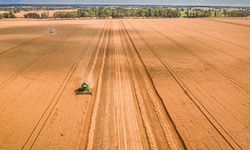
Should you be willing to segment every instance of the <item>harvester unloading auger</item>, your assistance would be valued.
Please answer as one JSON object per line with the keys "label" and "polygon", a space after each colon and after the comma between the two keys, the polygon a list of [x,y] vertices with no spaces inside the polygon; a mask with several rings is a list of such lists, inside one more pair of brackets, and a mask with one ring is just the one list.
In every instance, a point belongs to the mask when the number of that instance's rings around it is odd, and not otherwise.
{"label": "harvester unloading auger", "polygon": [[93,92],[91,91],[89,91],[89,86],[88,82],[84,82],[83,84],[82,82],[81,88],[80,88],[75,91],[75,94],[89,94],[93,95]]}

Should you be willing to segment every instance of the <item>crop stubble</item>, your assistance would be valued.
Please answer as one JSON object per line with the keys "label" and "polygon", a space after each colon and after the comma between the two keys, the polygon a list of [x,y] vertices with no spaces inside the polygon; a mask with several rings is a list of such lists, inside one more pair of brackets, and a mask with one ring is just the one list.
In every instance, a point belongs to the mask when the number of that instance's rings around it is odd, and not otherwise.
{"label": "crop stubble", "polygon": [[[3,47],[0,51],[0,112],[0,149],[142,149],[245,149],[249,149],[250,132],[248,126],[250,122],[249,111],[250,105],[249,52],[249,21],[241,22],[234,20],[176,19],[130,19],[126,20],[71,20],[67,21],[43,22],[39,25],[35,20],[28,24],[24,21],[19,21],[21,27],[3,24],[0,30],[6,37],[1,37],[0,42]],[[89,82],[94,95],[74,95],[74,91],[85,81]],[[39,31],[45,27],[57,27],[57,33],[52,35]],[[18,35],[14,38],[17,42],[8,42],[14,34]],[[28,30],[32,25],[36,27]]]}

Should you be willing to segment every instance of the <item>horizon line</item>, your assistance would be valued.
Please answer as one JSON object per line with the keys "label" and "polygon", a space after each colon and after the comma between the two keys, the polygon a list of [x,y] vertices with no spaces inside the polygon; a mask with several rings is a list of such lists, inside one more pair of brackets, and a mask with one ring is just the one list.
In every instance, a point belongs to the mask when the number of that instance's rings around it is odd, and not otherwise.
{"label": "horizon line", "polygon": [[101,5],[118,6],[194,6],[198,7],[196,6],[205,7],[250,7],[250,5],[245,6],[243,5],[206,5],[194,4],[188,5],[190,4],[117,4],[111,3],[107,4],[103,3],[104,4],[99,3],[93,4],[95,3],[86,3],[82,4],[72,3],[52,4],[34,4],[30,3],[16,4],[12,3],[14,4],[0,4],[0,6],[3,5],[86,5],[90,6],[95,5],[101,6]]}

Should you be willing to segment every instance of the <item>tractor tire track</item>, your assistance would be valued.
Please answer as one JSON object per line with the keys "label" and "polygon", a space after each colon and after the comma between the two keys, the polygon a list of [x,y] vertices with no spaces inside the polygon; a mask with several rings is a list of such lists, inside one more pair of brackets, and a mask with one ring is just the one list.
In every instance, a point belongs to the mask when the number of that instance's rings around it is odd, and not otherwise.
{"label": "tractor tire track", "polygon": [[[6,50],[5,51],[0,53],[0,59],[13,52],[20,49],[25,47],[29,45],[45,38],[51,35],[49,34],[45,34],[43,35],[38,37],[34,39],[27,42],[21,44],[10,49]],[[62,27],[58,29],[59,31]]]}
{"label": "tractor tire track", "polygon": [[250,50],[249,48],[239,45],[229,41],[225,40],[222,39],[208,34],[201,32],[200,32],[196,30],[195,30],[182,26],[181,25],[172,23],[173,24],[180,27],[193,31],[194,31],[201,34],[211,37],[212,37],[221,41],[231,44],[244,49],[246,50]]}
{"label": "tractor tire track", "polygon": [[63,38],[62,41],[61,41],[54,45],[46,51],[31,61],[23,67],[10,77],[2,83],[1,82],[0,89],[0,90],[4,88],[7,85],[19,75],[32,65],[39,60],[44,56],[50,52],[56,49],[56,47],[57,47],[64,41],[70,37],[80,29],[81,28],[77,29],[71,33],[70,34],[66,34]]}
{"label": "tractor tire track", "polygon": [[[230,37],[232,37],[232,34],[228,34],[228,32],[224,32],[221,30],[217,31],[219,30],[215,30],[211,29],[211,28],[221,29],[219,25],[219,28],[218,27],[218,25],[210,24],[209,25],[210,26],[206,26],[208,24],[207,23],[206,20],[202,20],[202,22],[200,18],[198,21],[194,22],[192,22],[193,23],[202,25],[207,27],[204,29],[211,31],[219,33],[221,33]],[[240,34],[242,36],[237,30],[233,30],[238,28],[231,28],[228,26],[223,26],[226,31],[230,31],[230,33]],[[245,37],[241,38],[243,37],[237,37],[237,39],[239,39],[243,40],[248,41],[249,37],[243,38]],[[245,31],[245,32],[249,32],[249,30],[244,30],[244,28],[242,29],[242,28],[240,29]],[[189,23],[192,23],[190,21]]]}
{"label": "tractor tire track", "polygon": [[[130,68],[134,68],[132,66],[137,66],[138,69],[139,68],[136,63],[132,65],[132,63],[131,62],[135,62],[131,60],[128,60],[134,55],[137,55],[143,67],[144,67],[143,72],[139,73],[138,74],[137,80],[139,80],[139,77],[143,77],[143,79],[148,96],[154,108],[154,110],[157,115],[160,124],[164,133],[165,139],[168,144],[170,149],[182,149],[182,148],[186,149],[186,147],[175,126],[162,100],[157,92],[149,75],[137,50],[126,28],[122,21],[121,22],[121,26],[123,26],[124,36],[128,36],[129,37],[129,41],[133,46],[133,48],[135,52],[135,54],[131,51],[126,52],[127,54],[128,64],[130,61],[131,64]],[[127,39],[126,40],[122,40],[127,42],[128,42]],[[142,74],[146,74],[146,77],[145,75],[143,76]],[[137,71],[132,71],[135,72]],[[175,138],[172,137],[174,136]]]}
{"label": "tractor tire track", "polygon": [[[158,33],[165,37],[170,41],[179,47],[193,56],[201,61],[205,64],[210,67],[217,72],[233,83],[240,88],[249,93],[250,93],[250,90],[248,89],[247,88],[236,81],[231,77],[222,72],[222,71],[205,60],[200,57],[194,53],[192,52],[184,46],[179,43],[175,40],[166,35],[165,35],[149,26],[143,22],[141,22]],[[142,21],[140,20],[139,20],[140,22]]]}
{"label": "tractor tire track", "polygon": [[[42,29],[42,27],[38,28],[40,29],[36,29],[32,31],[27,33],[28,32],[24,32],[25,31],[27,30],[25,29],[21,31],[23,32],[25,33],[22,33],[23,34],[29,34],[33,33]],[[0,39],[2,42],[8,41],[9,40],[13,40],[11,36],[10,38],[2,39]],[[6,32],[8,33],[6,34],[15,33],[17,32],[13,32],[13,29],[11,32]],[[21,34],[19,35],[14,37],[22,37],[22,36],[21,33],[19,33],[17,34]],[[3,34],[1,35],[5,34],[7,33],[0,33]],[[21,29],[16,29],[19,30]],[[27,26],[27,28],[28,28],[28,27]]]}
{"label": "tractor tire track", "polygon": [[[96,87],[98,86],[98,79],[100,72],[100,68],[102,64],[102,59],[104,55],[104,51],[101,51],[101,47],[104,40],[104,38],[106,30],[105,30],[108,23],[107,19],[102,29],[101,35],[97,43],[98,43],[94,49],[94,51],[91,58],[85,73],[83,77],[87,77],[87,81],[92,80],[90,79],[95,80],[96,83],[92,83],[93,86]],[[88,105],[86,113],[84,117],[84,124],[83,122],[81,137],[79,141],[78,148],[79,150],[86,149],[87,147],[88,138],[88,134],[91,122],[91,116],[93,112],[93,108],[95,103],[96,95],[95,93],[97,93],[97,88],[94,88],[93,91],[93,96],[92,96]]]}
{"label": "tractor tire track", "polygon": [[[148,116],[147,111],[144,104],[143,99],[142,93],[143,93],[140,89],[140,85],[134,80],[137,79],[138,81],[138,77],[134,74],[130,73],[132,72],[132,69],[130,65],[128,70],[130,75],[131,83],[132,84],[135,97],[136,100],[138,105],[137,107],[138,107],[140,111],[140,115],[142,119],[142,120],[145,130],[149,144],[149,148],[152,149],[158,149],[157,142],[156,144],[155,136],[153,132],[153,130],[150,124],[150,121]],[[132,61],[128,60],[128,57],[127,56],[127,61],[128,63]],[[125,44],[122,42],[124,47]]]}
{"label": "tractor tire track", "polygon": [[101,63],[100,73],[98,79],[96,94],[96,97],[94,105],[93,112],[91,117],[91,121],[88,136],[88,141],[86,149],[91,149],[93,148],[94,138],[94,132],[96,124],[96,120],[98,109],[101,93],[102,78],[103,74],[105,61],[106,55],[107,47],[109,36],[110,25],[110,21],[108,21],[108,22],[105,28],[106,28],[106,35],[104,35],[105,37],[105,41],[103,41],[104,47],[104,51],[102,59],[102,65]]}
{"label": "tractor tire track", "polygon": [[229,22],[221,21],[213,19],[205,19],[208,21],[221,22],[222,23],[235,25],[240,26],[246,27],[250,27],[250,25],[239,24],[237,23]]}
{"label": "tractor tire track", "polygon": [[242,149],[240,146],[232,137],[223,127],[215,118],[206,108],[191,91],[185,84],[177,74],[170,66],[153,48],[144,37],[140,35],[136,29],[134,28],[130,22],[128,22],[135,31],[141,38],[149,48],[162,63],[172,76],[181,88],[186,94],[189,98],[197,107],[204,116],[210,123],[224,140],[226,141],[229,146],[233,149],[237,148]]}
{"label": "tractor tire track", "polygon": [[[235,57],[235,56],[228,53],[224,51],[210,45],[200,41],[200,40],[197,39],[182,33],[183,32],[177,32],[179,31],[169,28],[167,28],[173,31],[189,38],[192,39],[197,42],[207,46],[208,47],[209,47],[222,53],[235,59],[240,62],[245,64],[250,65],[250,63],[243,61],[237,57]],[[164,27],[166,27],[166,26],[162,24],[158,24]],[[247,67],[249,67],[248,65]]]}
{"label": "tractor tire track", "polygon": [[[209,45],[199,41],[199,40],[196,39],[182,33],[170,28],[167,28],[173,31],[183,35],[197,41],[202,44],[207,45],[205,46],[210,47],[216,50],[220,51],[225,54],[227,54],[222,51]],[[243,122],[240,120],[233,114],[224,106],[222,104],[219,100],[214,97],[208,92],[207,92],[210,96],[220,104],[224,109],[228,111],[228,113],[230,113],[234,118],[240,122]],[[232,55],[229,54],[228,56],[232,56],[231,57],[236,59],[237,60],[246,64],[249,64],[243,61],[241,61],[237,58]],[[162,36],[166,37],[165,35],[160,32],[156,30],[155,30],[149,26],[147,25],[149,27],[155,31],[161,34]],[[163,26],[165,25],[159,24]],[[244,126],[247,128],[246,126],[242,124]],[[146,25],[145,22],[144,24]]]}
{"label": "tractor tire track", "polygon": [[[133,143],[134,150],[135,149],[148,149],[151,147],[157,147],[155,146],[156,144],[154,138],[148,136],[153,135],[151,127],[149,125],[147,116],[145,115],[146,113],[145,109],[138,105],[141,104],[141,98],[139,101],[138,96],[137,94],[136,96],[135,84],[133,80],[135,80],[135,78],[132,78],[136,75],[132,75],[132,69],[129,63],[133,61],[128,58],[129,57],[127,53],[128,53],[126,49],[127,46],[130,45],[127,40],[127,38],[122,34],[125,34],[121,32],[121,30],[125,31],[125,29],[122,25],[121,21],[118,21],[118,26],[119,34],[121,38],[121,41],[123,49],[122,52],[126,59],[127,64],[126,70],[128,70],[129,79],[130,83],[131,84],[133,88],[132,88],[134,103],[133,107],[134,106],[136,110],[136,113],[139,114],[137,118],[139,121],[131,123],[129,127],[136,128],[139,130],[141,139],[143,141],[143,145],[141,146],[137,144],[139,143]],[[135,116],[137,114],[132,113],[131,116]],[[125,93],[129,92],[131,91],[127,91]],[[131,110],[128,112],[132,112],[132,110]]]}
{"label": "tractor tire track", "polygon": [[44,35],[43,35],[30,41],[24,43],[15,47],[5,51],[1,53],[0,54],[0,59],[9,54],[9,53],[13,53],[12,52],[22,48],[35,42],[47,37],[48,36],[50,36],[46,34]]}
{"label": "tractor tire track", "polygon": [[[24,144],[22,148],[23,149],[31,149],[36,141],[39,135],[43,129],[49,117],[51,116],[52,112],[57,104],[71,78],[77,67],[80,61],[83,57],[89,45],[93,39],[98,30],[97,28],[93,33],[89,40],[86,44],[85,46],[74,63],[73,64],[63,81],[60,86],[55,95],[52,99],[48,106],[41,117],[38,122],[34,128],[32,132]],[[80,29],[80,28],[71,34],[73,35],[76,31]]]}

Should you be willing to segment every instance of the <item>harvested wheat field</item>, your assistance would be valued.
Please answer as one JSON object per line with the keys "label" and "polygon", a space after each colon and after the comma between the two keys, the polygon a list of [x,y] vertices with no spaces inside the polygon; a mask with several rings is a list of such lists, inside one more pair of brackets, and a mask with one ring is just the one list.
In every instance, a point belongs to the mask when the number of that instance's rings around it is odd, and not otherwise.
{"label": "harvested wheat field", "polygon": [[[0,21],[0,149],[70,149],[127,149],[131,150],[148,149],[250,149],[250,42],[250,20],[230,19],[113,19],[109,20],[68,20],[46,21]],[[94,95],[75,95],[75,91],[87,80]],[[49,33],[52,28],[56,33]]]}

